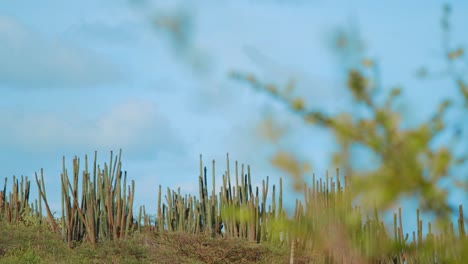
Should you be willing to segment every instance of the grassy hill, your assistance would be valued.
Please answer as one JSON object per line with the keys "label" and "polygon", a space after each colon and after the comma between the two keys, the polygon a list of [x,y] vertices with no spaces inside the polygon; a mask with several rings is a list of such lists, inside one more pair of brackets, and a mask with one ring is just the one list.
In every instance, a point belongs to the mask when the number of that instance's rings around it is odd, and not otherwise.
{"label": "grassy hill", "polygon": [[[33,202],[29,200],[31,184],[27,177],[14,178],[11,191],[7,192],[7,180],[0,194],[0,263],[326,263],[463,263],[468,257],[468,241],[465,229],[465,218],[460,204],[457,223],[440,223],[437,232],[430,222],[423,222],[417,210],[418,229],[408,232],[402,228],[404,219],[401,209],[394,213],[394,222],[392,227],[385,226],[377,208],[370,209],[352,204],[351,188],[346,178],[339,175],[317,178],[313,175],[312,186],[304,185],[304,198],[297,201],[293,216],[286,215],[282,203],[283,196],[282,180],[270,187],[268,178],[262,181],[262,186],[253,186],[249,167],[235,165],[233,173],[228,167],[222,177],[221,189],[217,192],[213,165],[212,184],[208,184],[207,170],[200,157],[199,197],[191,196],[168,188],[164,196],[160,185],[158,195],[158,208],[154,218],[146,213],[144,206],[140,207],[138,213],[134,212],[133,199],[136,189],[133,180],[127,187],[127,174],[121,170],[120,154],[115,157],[111,155],[110,164],[96,165],[96,156],[90,169],[86,156],[84,170],[80,171],[80,160],[76,157],[69,175],[64,162],[61,178],[62,210],[59,218],[54,218],[49,207],[42,174],[35,176],[40,199]],[[428,229],[423,235],[423,223]]]}

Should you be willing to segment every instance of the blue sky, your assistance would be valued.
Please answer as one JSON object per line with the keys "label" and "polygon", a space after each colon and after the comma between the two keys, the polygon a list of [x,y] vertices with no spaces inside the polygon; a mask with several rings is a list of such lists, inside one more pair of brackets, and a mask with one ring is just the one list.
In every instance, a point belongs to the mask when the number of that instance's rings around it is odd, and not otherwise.
{"label": "blue sky", "polygon": [[[216,158],[219,172],[224,171],[225,154],[229,151],[231,159],[251,165],[258,184],[267,174],[275,184],[281,174],[270,166],[268,159],[278,146],[269,145],[257,133],[259,121],[272,115],[291,131],[279,143],[279,147],[294,151],[313,163],[313,170],[320,176],[330,169],[328,155],[333,149],[333,141],[323,130],[307,127],[268,97],[257,93],[228,77],[230,70],[250,71],[263,80],[283,85],[292,77],[297,80],[298,92],[307,96],[309,106],[333,112],[348,109],[341,65],[336,55],[330,48],[330,36],[338,29],[355,25],[365,44],[365,55],[378,60],[381,66],[383,87],[403,85],[407,102],[403,106],[411,124],[427,119],[433,106],[444,96],[454,96],[455,89],[449,80],[422,81],[415,77],[415,71],[423,64],[434,70],[443,69],[440,23],[442,1],[389,2],[384,4],[373,1],[189,1],[54,1],[10,1],[0,4],[0,159],[0,174],[5,177],[25,175],[33,178],[34,172],[44,168],[51,207],[60,209],[59,183],[61,157],[65,154],[69,167],[73,156],[92,155],[96,149],[101,161],[107,161],[109,151],[123,148],[123,165],[130,178],[135,180],[137,189],[136,204],[144,204],[150,213],[155,212],[158,184],[197,193],[198,155],[203,153],[205,164]],[[175,42],[162,30],[154,26],[156,19],[180,12],[185,13],[192,23],[186,45]],[[467,25],[468,4],[453,1],[453,43],[467,44],[468,38],[461,25]]]}

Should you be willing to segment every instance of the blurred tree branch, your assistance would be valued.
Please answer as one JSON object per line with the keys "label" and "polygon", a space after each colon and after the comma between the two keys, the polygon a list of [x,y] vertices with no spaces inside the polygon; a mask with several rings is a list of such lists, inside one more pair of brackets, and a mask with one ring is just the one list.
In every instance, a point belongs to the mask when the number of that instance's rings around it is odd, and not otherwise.
{"label": "blurred tree branch", "polygon": [[[246,82],[255,90],[269,94],[276,100],[286,105],[293,114],[301,116],[305,124],[314,125],[327,128],[333,133],[337,143],[341,146],[340,151],[334,155],[335,164],[345,167],[346,175],[352,176],[352,185],[356,197],[360,197],[371,206],[375,204],[380,209],[385,209],[391,206],[402,196],[418,195],[421,208],[426,211],[433,212],[442,219],[448,219],[449,214],[454,211],[447,201],[447,190],[442,188],[439,183],[443,179],[451,179],[453,183],[461,184],[450,176],[457,166],[466,164],[466,152],[456,156],[454,150],[459,140],[453,140],[441,146],[433,146],[434,140],[447,131],[447,125],[444,119],[448,111],[460,111],[465,115],[468,104],[468,87],[455,67],[454,62],[463,58],[464,48],[449,49],[448,18],[449,8],[445,6],[442,27],[444,31],[443,45],[448,63],[449,77],[453,78],[466,107],[460,109],[450,100],[446,99],[441,101],[432,118],[411,128],[402,128],[401,121],[405,117],[396,110],[395,103],[403,92],[401,88],[395,87],[385,93],[380,88],[378,63],[366,57],[361,57],[362,64],[357,67],[347,67],[347,88],[350,92],[353,104],[364,108],[371,115],[361,116],[346,112],[330,115],[320,110],[308,109],[306,98],[291,95],[294,87],[280,87],[262,82],[256,78],[254,74],[234,71],[230,74],[232,78]],[[295,187],[303,181],[298,163],[293,155],[281,151],[272,158],[273,165],[291,174]],[[352,153],[350,149],[356,145],[371,152],[379,162],[375,169],[358,170],[354,168],[351,159]],[[337,47],[354,53],[358,50],[349,47],[349,40],[344,33],[337,35]],[[461,118],[454,126],[463,127],[465,120]],[[377,96],[384,97],[383,103]],[[452,138],[460,135],[455,133]]]}

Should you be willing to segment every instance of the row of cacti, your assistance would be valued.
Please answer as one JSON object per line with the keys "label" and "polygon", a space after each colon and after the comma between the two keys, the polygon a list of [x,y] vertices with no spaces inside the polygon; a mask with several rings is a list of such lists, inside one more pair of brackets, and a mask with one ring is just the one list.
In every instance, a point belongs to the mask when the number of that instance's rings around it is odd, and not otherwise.
{"label": "row of cacti", "polygon": [[[87,240],[94,244],[101,240],[108,240],[123,239],[131,234],[133,227],[133,204],[135,188],[134,181],[128,187],[128,192],[126,187],[127,177],[126,172],[122,172],[121,167],[121,153],[114,158],[111,151],[109,164],[105,163],[103,167],[97,164],[97,153],[95,153],[92,172],[89,171],[88,160],[86,155],[85,160],[84,171],[80,172],[80,161],[76,156],[73,161],[73,168],[70,176],[65,165],[65,157],[63,160],[63,167],[61,175],[61,189],[62,213],[60,219],[55,219],[52,215],[49,208],[44,183],[43,175],[41,171],[41,180],[36,176],[37,183],[40,196],[46,207],[49,222],[53,231],[60,233],[63,239],[72,247],[74,242]],[[81,188],[79,185],[81,176]]]}
{"label": "row of cacti", "polygon": [[[325,181],[313,178],[312,188],[304,187],[304,202],[297,200],[295,209],[292,232],[294,248],[313,250],[314,248],[322,251],[322,256],[333,260],[328,263],[341,263],[351,255],[372,257],[377,263],[385,263],[386,259],[392,263],[432,263],[448,261],[450,263],[462,263],[468,256],[466,249],[468,245],[468,239],[465,229],[465,221],[462,204],[458,206],[457,234],[453,222],[449,223],[442,232],[436,235],[433,231],[431,222],[427,223],[427,234],[423,239],[423,222],[420,217],[420,209],[416,211],[417,230],[412,233],[412,241],[409,234],[404,232],[401,207],[393,216],[393,238],[380,217],[376,207],[372,213],[364,216],[359,206],[352,206],[351,191],[346,179],[343,187],[337,170],[336,182],[326,174]],[[388,259],[389,252],[394,254]],[[333,237],[338,233],[339,237]]]}
{"label": "row of cacti", "polygon": [[[157,214],[155,225],[156,230],[180,231],[192,233],[221,234],[228,237],[237,237],[259,242],[271,239],[271,231],[267,227],[269,222],[273,222],[277,217],[282,215],[282,205],[282,184],[280,180],[279,201],[279,208],[276,209],[276,188],[273,184],[272,199],[272,204],[267,206],[267,201],[269,185],[268,179],[262,183],[261,195],[258,187],[254,188],[251,183],[250,166],[246,172],[242,164],[240,171],[237,162],[235,169],[235,186],[231,180],[231,172],[229,166],[229,157],[227,157],[227,169],[222,177],[222,184],[219,191],[216,190],[216,183],[215,162],[212,163],[212,179],[211,190],[208,189],[207,170],[204,166],[200,156],[199,194],[199,198],[191,195],[181,195],[180,188],[175,192],[168,188],[165,197],[166,203],[162,203],[162,187],[159,185]],[[145,225],[150,222],[148,216],[140,212],[137,223]],[[139,211],[143,212],[144,208]]]}
{"label": "row of cacti", "polygon": [[[111,151],[109,163],[97,165],[97,153],[90,170],[86,155],[84,161],[84,169],[80,172],[80,160],[75,157],[70,175],[66,167],[64,158],[61,180],[62,213],[59,219],[55,219],[49,208],[42,169],[40,175],[35,175],[40,198],[29,204],[30,182],[27,177],[21,177],[21,181],[14,177],[12,191],[6,196],[7,180],[0,194],[0,220],[9,223],[24,223],[27,219],[36,218],[39,224],[48,223],[53,231],[58,232],[71,248],[74,242],[88,241],[94,244],[103,240],[125,239],[135,230],[153,230],[157,232],[173,232],[202,233],[214,235],[221,234],[226,237],[235,237],[257,242],[271,242],[289,245],[296,250],[320,250],[326,258],[338,259],[353,254],[378,257],[392,249],[398,257],[403,252],[416,252],[418,257],[459,258],[463,255],[462,246],[467,243],[462,206],[460,206],[457,227],[459,233],[455,235],[453,223],[441,234],[434,236],[430,222],[426,239],[422,237],[423,227],[418,209],[417,213],[417,231],[412,233],[412,243],[409,234],[404,233],[401,208],[394,216],[393,235],[387,231],[376,210],[370,215],[351,203],[352,199],[350,188],[347,178],[340,178],[338,170],[335,178],[326,175],[325,179],[312,177],[312,185],[304,184],[304,199],[297,200],[293,217],[287,217],[283,207],[283,188],[281,178],[278,187],[273,184],[270,193],[269,178],[264,179],[260,188],[252,185],[252,178],[249,166],[235,164],[234,173],[230,168],[229,155],[226,159],[226,169],[222,176],[222,182],[217,191],[215,161],[212,162],[211,184],[209,186],[207,171],[200,155],[199,188],[199,197],[181,193],[180,187],[176,192],[168,188],[164,194],[160,185],[157,200],[157,214],[153,221],[142,206],[135,220],[133,206],[135,187],[133,180],[127,187],[127,177],[121,166],[121,153],[114,157]],[[47,216],[43,218],[43,204]]]}
{"label": "row of cacti", "polygon": [[[17,179],[14,175],[13,177],[13,184],[12,189],[7,195],[7,191],[6,193],[8,179],[5,178],[3,191],[0,191],[0,222],[3,221],[7,223],[23,223],[30,220],[41,219],[41,205],[36,199],[33,203],[29,204],[30,186],[30,182],[28,178],[21,176],[21,179]],[[30,223],[33,224],[39,224],[37,223]]]}

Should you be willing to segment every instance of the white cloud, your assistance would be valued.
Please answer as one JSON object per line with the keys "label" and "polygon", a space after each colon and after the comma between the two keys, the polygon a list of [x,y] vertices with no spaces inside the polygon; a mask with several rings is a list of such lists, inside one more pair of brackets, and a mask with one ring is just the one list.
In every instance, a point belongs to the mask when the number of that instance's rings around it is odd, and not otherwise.
{"label": "white cloud", "polygon": [[149,158],[161,152],[182,153],[184,148],[176,132],[171,126],[171,122],[156,110],[156,106],[152,102],[139,100],[133,100],[120,104],[95,119],[84,118],[78,114],[68,113],[66,115],[53,112],[23,112],[12,109],[0,109],[4,114],[0,115],[0,125],[1,129],[0,146],[8,147],[16,150],[20,149],[27,153],[61,152],[66,151],[79,152],[83,151],[87,152],[97,150],[104,153],[110,150],[123,149],[126,157],[137,157],[141,159]]}
{"label": "white cloud", "polygon": [[58,39],[48,37],[44,36],[22,24],[14,18],[0,15],[0,65],[0,84],[24,87],[65,86],[82,86],[113,82],[117,81],[120,75],[119,71],[112,63],[97,55],[89,51],[75,47]]}

